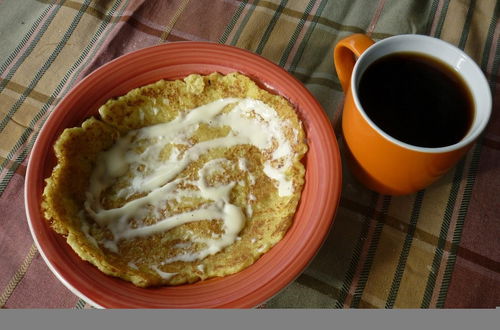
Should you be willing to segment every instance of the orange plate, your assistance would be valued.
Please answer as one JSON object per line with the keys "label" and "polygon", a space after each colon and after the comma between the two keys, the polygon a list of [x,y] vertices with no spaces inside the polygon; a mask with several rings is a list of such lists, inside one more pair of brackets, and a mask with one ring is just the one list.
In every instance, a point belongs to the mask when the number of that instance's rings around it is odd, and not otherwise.
{"label": "orange plate", "polygon": [[[341,168],[339,150],[331,125],[321,106],[303,85],[284,70],[264,58],[244,50],[219,44],[198,42],[176,42],[139,50],[116,59],[93,72],[72,89],[60,103],[47,120],[33,148],[28,167],[25,188],[25,199],[27,216],[31,231],[39,250],[49,267],[60,280],[74,293],[96,307],[115,308],[238,308],[254,307],[270,298],[296,278],[305,268],[321,246],[331,226],[339,200],[341,187]],[[251,266],[236,274],[221,278],[215,278],[192,284],[173,287],[140,288],[120,279],[105,275],[92,265],[81,260],[66,243],[64,238],[53,232],[47,225],[40,210],[40,203],[45,179],[50,175],[55,163],[52,146],[63,129],[80,125],[88,117],[97,113],[98,107],[110,98],[125,94],[132,89],[162,79],[180,79],[192,73],[208,74],[216,71],[225,74],[237,71],[249,76],[263,88],[283,96],[294,104],[303,123],[307,134],[309,149],[304,160],[306,168],[306,180],[300,203],[293,224],[282,241]]]}

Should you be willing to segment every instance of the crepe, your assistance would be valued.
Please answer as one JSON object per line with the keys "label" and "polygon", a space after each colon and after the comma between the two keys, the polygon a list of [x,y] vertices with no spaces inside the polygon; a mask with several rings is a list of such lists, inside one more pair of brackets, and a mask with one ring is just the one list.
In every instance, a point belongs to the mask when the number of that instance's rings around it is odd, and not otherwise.
{"label": "crepe", "polygon": [[68,243],[79,256],[107,274],[129,281],[138,286],[177,285],[235,273],[249,266],[281,240],[292,223],[304,182],[305,169],[301,161],[307,150],[303,128],[293,106],[284,98],[260,88],[250,78],[238,73],[224,75],[213,73],[205,76],[193,74],[182,80],[161,81],[135,89],[123,96],[107,101],[99,110],[100,118],[89,118],[81,126],[65,130],[54,145],[57,163],[43,193],[42,207],[46,220],[56,232],[65,236]]}

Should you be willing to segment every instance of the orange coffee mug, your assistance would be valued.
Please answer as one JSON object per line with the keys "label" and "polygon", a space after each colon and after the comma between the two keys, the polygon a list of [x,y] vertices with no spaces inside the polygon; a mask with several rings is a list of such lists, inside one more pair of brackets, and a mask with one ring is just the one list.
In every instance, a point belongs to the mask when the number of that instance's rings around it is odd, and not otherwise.
{"label": "orange coffee mug", "polygon": [[[428,186],[455,165],[468,150],[487,125],[491,112],[492,100],[490,88],[481,70],[470,57],[454,46],[436,38],[420,35],[401,35],[388,38],[376,43],[364,34],[354,34],[340,41],[334,48],[334,63],[345,97],[342,119],[342,129],[348,154],[348,159],[351,171],[365,186],[381,194],[398,195],[414,193]],[[392,136],[378,126],[361,105],[359,89],[361,78],[371,64],[385,56],[398,53],[413,53],[436,59],[445,64],[457,73],[470,91],[473,111],[470,125],[464,137],[456,143],[437,147],[424,147],[406,143]],[[384,75],[377,77],[378,81],[384,79]],[[388,97],[386,94],[379,97]]]}

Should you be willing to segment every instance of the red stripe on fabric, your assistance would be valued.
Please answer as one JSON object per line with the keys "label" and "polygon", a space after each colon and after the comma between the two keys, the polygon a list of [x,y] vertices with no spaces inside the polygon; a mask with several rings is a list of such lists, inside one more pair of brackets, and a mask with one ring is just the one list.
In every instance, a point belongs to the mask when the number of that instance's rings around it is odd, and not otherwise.
{"label": "red stripe on fabric", "polygon": [[457,253],[458,256],[464,259],[477,265],[497,273],[500,279],[500,261],[491,259],[485,256],[462,247],[459,247]]}
{"label": "red stripe on fabric", "polygon": [[[458,255],[461,263],[467,262],[495,273],[500,282],[500,276],[498,272],[500,259],[500,251],[497,247],[500,239],[500,224],[497,220],[500,207],[500,201],[497,195],[490,193],[498,190],[500,183],[500,165],[498,149],[490,147],[499,140],[498,132],[500,128],[500,113],[493,111],[483,142],[487,148],[482,148],[476,177],[470,202],[464,224]],[[451,281],[444,307],[449,306],[459,307],[467,305],[471,307],[484,306],[488,301],[483,302],[477,297],[468,296],[469,292],[464,292],[468,281],[472,283],[473,279],[466,280],[460,276],[468,277],[471,272],[459,268],[456,264]],[[496,93],[494,93],[494,106],[500,104],[500,85],[496,85]],[[466,297],[464,303],[456,300],[464,293]],[[484,293],[493,294],[493,292],[479,288]],[[485,299],[491,302],[489,298]]]}
{"label": "red stripe on fabric", "polygon": [[[170,32],[177,31],[177,35],[183,37],[180,32],[194,36],[188,39],[193,41],[200,40],[206,40],[217,41],[219,37],[223,32],[231,20],[235,11],[240,3],[224,1],[212,1],[210,6],[201,6],[195,1],[190,1],[184,10],[183,14],[178,19],[175,24],[175,28]],[[193,24],[193,18],[196,18],[196,24]]]}
{"label": "red stripe on fabric", "polygon": [[430,35],[433,36],[436,34],[436,30],[441,17],[441,13],[443,8],[444,2],[444,0],[440,0],[435,13],[433,22],[432,23],[431,32],[430,30]]}
{"label": "red stripe on fabric", "polygon": [[371,36],[376,27],[378,21],[380,17],[383,10],[385,4],[385,0],[379,0],[379,2],[376,9],[368,28],[367,31],[366,30],[368,36]]}
{"label": "red stripe on fabric", "polygon": [[490,138],[486,138],[486,136],[482,141],[483,145],[489,148],[496,149],[496,150],[500,150],[500,141],[497,141]]}
{"label": "red stripe on fabric", "polygon": [[73,308],[79,299],[70,291],[54,276],[39,253],[33,260],[26,274],[13,293],[5,305],[5,308]]}
{"label": "red stripe on fabric", "polygon": [[354,274],[348,294],[344,302],[344,307],[349,308],[357,288],[359,280],[367,258],[368,253],[371,243],[374,238],[375,234],[374,234],[377,222],[375,219],[377,212],[382,209],[383,198],[379,195],[376,205],[374,209],[374,214],[369,220],[369,229],[360,254],[355,273]]}
{"label": "red stripe on fabric", "polygon": [[28,225],[23,211],[24,207],[23,191],[24,179],[15,173],[9,184],[0,198],[0,208],[1,212],[0,219],[0,292],[2,292],[21,265],[25,258],[32,244],[32,240]]}
{"label": "red stripe on fabric", "polygon": [[447,295],[444,308],[495,308],[500,306],[500,277],[498,273],[480,267],[462,258],[458,257],[455,264],[452,280]]}
{"label": "red stripe on fabric", "polygon": [[460,246],[470,251],[470,254],[463,250],[461,252],[466,256],[478,255],[496,262],[500,262],[500,249],[496,248],[500,242],[500,222],[498,222],[498,212],[500,209],[500,200],[496,194],[492,194],[493,191],[497,191],[500,186],[500,169],[499,152],[493,149],[484,148],[481,153],[480,162],[468,211],[465,221]]}
{"label": "red stripe on fabric", "polygon": [[493,73],[493,68],[497,52],[497,45],[499,44],[498,41],[500,37],[500,20],[497,20],[495,28],[491,45],[490,52],[488,56],[489,58],[486,69],[488,75],[496,74],[497,76],[496,78],[498,79],[498,71],[497,73]]}

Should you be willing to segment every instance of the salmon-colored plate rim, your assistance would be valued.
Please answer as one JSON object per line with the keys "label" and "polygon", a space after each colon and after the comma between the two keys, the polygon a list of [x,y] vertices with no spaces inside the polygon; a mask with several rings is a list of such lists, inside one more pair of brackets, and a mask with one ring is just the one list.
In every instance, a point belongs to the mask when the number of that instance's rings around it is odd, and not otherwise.
{"label": "salmon-colored plate rim", "polygon": [[[330,123],[323,109],[308,90],[297,80],[280,67],[257,55],[245,50],[220,44],[200,42],[177,42],[142,49],[120,57],[104,65],[79,82],[63,99],[50,115],[40,133],[31,153],[26,176],[25,189],[26,212],[30,229],[38,249],[51,270],[66,287],[83,299],[96,307],[111,308],[240,308],[254,307],[270,298],[294,280],[302,272],[318,251],[329,231],[339,202],[341,186],[341,167],[338,146]],[[63,238],[53,232],[47,225],[40,210],[40,204],[45,178],[54,166],[52,145],[66,124],[78,125],[91,113],[95,113],[98,105],[110,97],[118,96],[131,89],[127,84],[139,83],[143,85],[163,78],[170,79],[179,78],[193,72],[206,74],[215,71],[226,73],[238,71],[251,77],[262,87],[286,97],[295,105],[302,120],[308,137],[309,150],[305,157],[306,171],[306,181],[301,199],[293,224],[282,241],[251,266],[236,274],[181,286],[144,289],[138,288],[127,282],[100,273],[94,266],[79,259]],[[86,91],[92,91],[97,97],[83,98]],[[136,73],[139,64],[144,66],[144,70]],[[100,84],[106,84],[107,89],[99,90]]]}

